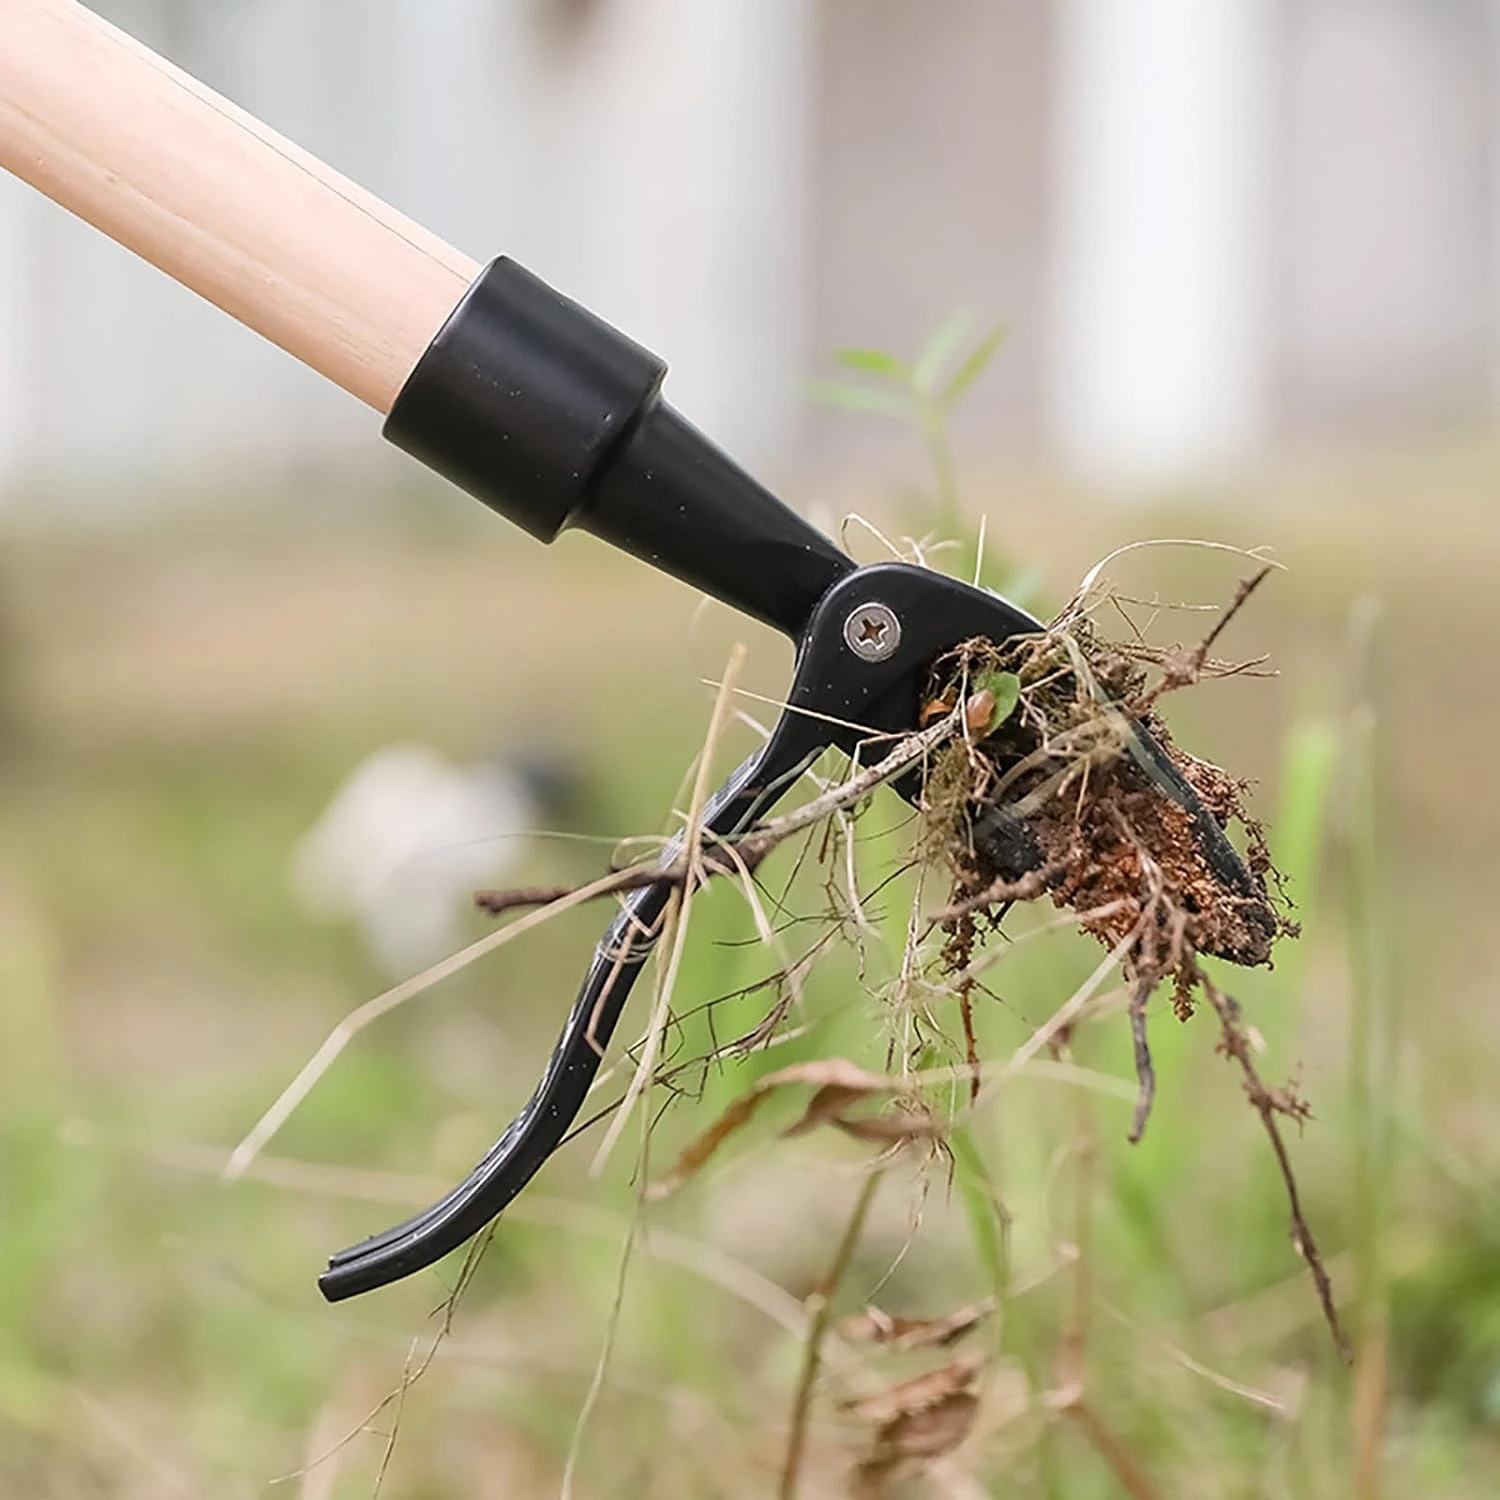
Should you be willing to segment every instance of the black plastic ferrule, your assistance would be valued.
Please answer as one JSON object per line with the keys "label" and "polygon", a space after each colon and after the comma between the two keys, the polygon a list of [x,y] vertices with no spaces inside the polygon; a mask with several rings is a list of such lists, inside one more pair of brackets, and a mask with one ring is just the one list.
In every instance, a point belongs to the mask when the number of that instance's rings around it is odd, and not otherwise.
{"label": "black plastic ferrule", "polygon": [[657,400],[667,365],[512,261],[500,257],[484,270],[442,327],[400,391],[383,428],[386,438],[548,544],[570,523],[612,448]]}
{"label": "black plastic ferrule", "polygon": [[509,259],[499,258],[485,269],[443,326],[399,393],[384,426],[385,437],[546,543],[572,525],[589,532],[798,639],[818,599],[854,565],[840,550],[755,481],[660,398],[664,363]]}

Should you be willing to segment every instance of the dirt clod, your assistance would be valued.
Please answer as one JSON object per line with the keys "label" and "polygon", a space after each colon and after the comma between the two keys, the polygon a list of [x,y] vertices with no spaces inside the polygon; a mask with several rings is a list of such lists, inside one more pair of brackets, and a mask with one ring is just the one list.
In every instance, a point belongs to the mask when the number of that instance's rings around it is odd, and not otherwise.
{"label": "dirt clod", "polygon": [[[1178,750],[1152,704],[1143,667],[1114,648],[1096,641],[1086,626],[998,646],[970,641],[941,663],[932,701],[949,698],[949,685],[996,671],[1014,672],[1022,685],[1016,708],[986,736],[971,735],[946,753],[952,763],[940,773],[948,786],[964,781],[961,798],[947,792],[956,899],[971,897],[998,881],[1013,882],[1029,872],[1045,870],[1048,895],[1057,906],[1076,911],[1084,928],[1111,948],[1134,934],[1134,971],[1173,972],[1193,953],[1221,957],[1243,965],[1269,965],[1274,940],[1291,928],[1276,910],[1267,886],[1271,866],[1261,828],[1244,806],[1244,785],[1221,769]],[[1243,854],[1235,852],[1226,835],[1233,826],[1242,830]]]}
{"label": "dirt clod", "polygon": [[[1298,931],[1271,898],[1276,876],[1262,828],[1246,808],[1246,783],[1178,748],[1156,708],[1161,697],[1212,675],[1232,675],[1246,668],[1212,661],[1208,653],[1227,623],[1267,574],[1245,580],[1204,641],[1192,649],[1106,643],[1080,609],[1042,633],[1000,644],[971,639],[937,663],[923,703],[950,712],[965,703],[964,736],[938,754],[925,783],[926,851],[945,859],[953,881],[948,903],[934,920],[946,937],[941,963],[958,998],[975,1097],[981,1076],[972,1014],[973,948],[984,933],[997,928],[1014,902],[1045,894],[1115,955],[1125,978],[1138,1089],[1130,1141],[1143,1136],[1157,1089],[1147,1030],[1150,1001],[1165,986],[1176,1018],[1186,1022],[1204,1000],[1220,1023],[1220,1052],[1238,1066],[1249,1101],[1263,1122],[1287,1190],[1293,1242],[1309,1266],[1329,1328],[1348,1357],[1327,1274],[1304,1214],[1279,1122],[1305,1123],[1310,1113],[1295,1086],[1271,1087],[1259,1077],[1250,1033],[1233,998],[1220,990],[1199,962],[1205,955],[1245,966],[1270,966],[1275,942]],[[981,685],[1004,685],[984,718],[967,710]]]}

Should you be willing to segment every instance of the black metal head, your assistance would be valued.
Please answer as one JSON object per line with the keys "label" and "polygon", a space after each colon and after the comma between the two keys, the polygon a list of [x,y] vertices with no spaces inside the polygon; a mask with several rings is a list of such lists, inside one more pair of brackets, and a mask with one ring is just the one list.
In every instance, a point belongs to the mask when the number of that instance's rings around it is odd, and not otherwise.
{"label": "black metal head", "polygon": [[[1042,623],[1002,598],[925,569],[896,563],[860,567],[763,489],[658,399],[660,363],[506,260],[490,266],[421,361],[391,414],[386,434],[546,541],[575,524],[781,630],[798,642],[798,657],[785,709],[768,740],[709,801],[702,817],[706,835],[730,841],[751,827],[824,748],[859,754],[867,742],[912,731],[935,660],[976,636],[997,642],[1043,630]],[[528,1103],[466,1179],[427,1211],[332,1257],[319,1285],[329,1300],[344,1299],[408,1275],[457,1248],[497,1216],[557,1148],[578,1115],[629,993],[660,931],[671,888],[664,881],[634,891],[600,943],[540,1082]],[[1217,823],[1163,752],[1142,732],[1137,739],[1161,787],[1191,814],[1209,862],[1232,884],[1250,878]],[[895,784],[908,799],[920,793],[920,775]],[[682,851],[674,843],[662,855],[668,870]]]}

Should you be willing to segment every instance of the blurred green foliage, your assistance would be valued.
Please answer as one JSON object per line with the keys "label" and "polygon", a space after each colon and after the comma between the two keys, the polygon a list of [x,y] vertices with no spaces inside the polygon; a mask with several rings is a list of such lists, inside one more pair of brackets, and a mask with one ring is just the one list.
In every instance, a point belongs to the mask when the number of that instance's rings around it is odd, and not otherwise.
{"label": "blurred green foliage", "polygon": [[[596,1129],[567,1150],[503,1219],[432,1365],[399,1403],[388,1401],[428,1342],[457,1266],[350,1305],[322,1305],[313,1281],[325,1253],[397,1218],[459,1175],[526,1095],[604,913],[566,918],[401,1010],[355,1041],[273,1145],[260,1177],[226,1186],[215,1168],[338,1018],[381,985],[350,933],[311,925],[287,890],[288,850],[353,760],[391,736],[421,734],[461,754],[543,710],[586,751],[601,834],[660,830],[708,719],[703,689],[739,625],[719,618],[691,633],[692,601],[631,568],[560,548],[541,596],[531,553],[438,536],[378,546],[341,572],[335,553],[167,540],[126,567],[108,548],[59,544],[22,600],[31,721],[4,769],[6,834],[0,876],[0,1495],[371,1495],[400,1406],[386,1496],[554,1495],[608,1327],[619,1322],[600,1400],[578,1447],[577,1495],[756,1495],[772,1490],[798,1365],[802,1312],[858,1191],[867,1148],[827,1135],[780,1139],[804,1100],[774,1100],[684,1193],[649,1209],[616,1297],[638,1186],[634,1131],[595,1178]],[[1360,1445],[1374,1443],[1383,1493],[1478,1499],[1500,1483],[1500,1220],[1475,1141],[1497,1125],[1492,1092],[1460,1072],[1495,1054],[1408,979],[1453,934],[1410,916],[1412,878],[1369,710],[1382,684],[1411,677],[1337,645],[1333,691],[1310,669],[1305,708],[1270,726],[1217,686],[1200,720],[1185,701],[1183,741],[1246,754],[1269,778],[1270,832],[1305,934],[1269,974],[1224,974],[1264,1039],[1268,1081],[1299,1074],[1316,1113],[1293,1153],[1363,1365],[1341,1367],[1288,1234],[1281,1179],[1209,1019],[1153,1014],[1158,1103],[1144,1142],[1126,1145],[1132,1090],[1129,1034],[1116,1004],[1074,1034],[1065,1064],[1007,1081],[953,1138],[951,1162],[893,1165],[838,1305],[922,1317],[992,1294],[1001,1312],[971,1338],[991,1356],[980,1437],[959,1458],[982,1494],[1092,1498],[1121,1494],[1118,1476],[1052,1399],[1080,1349],[1088,1404],[1164,1496],[1362,1497]],[[871,930],[816,965],[784,1046],[703,1068],[688,1063],[758,1022],[774,996],[755,984],[778,966],[727,882],[698,902],[666,1054],[683,1068],[651,1142],[650,1175],[770,1067],[833,1054],[883,1069],[898,1018],[887,1001],[912,893],[900,804],[881,796],[866,815],[857,860]],[[1092,944],[1060,930],[1018,942],[989,975],[976,1017],[984,1056],[1007,1058],[1099,962]],[[792,956],[819,938],[825,870],[786,851],[763,872],[768,904]],[[840,1410],[834,1364],[819,1390],[804,1494],[840,1495],[863,1428]],[[205,565],[240,579],[158,630],[149,604],[176,569]],[[527,879],[579,879],[600,868],[607,845],[541,840],[528,855]],[[633,645],[659,668],[626,685],[575,604],[591,618],[630,619]],[[994,335],[924,364],[927,390],[949,391]],[[924,1361],[851,1347],[842,1355],[879,1381],[912,1373]],[[496,645],[434,672],[455,641]],[[184,627],[214,644],[201,661],[182,657]],[[1357,1392],[1384,1388],[1372,1430]],[[765,653],[766,691],[785,664]],[[934,1065],[957,1055],[932,1034]]]}

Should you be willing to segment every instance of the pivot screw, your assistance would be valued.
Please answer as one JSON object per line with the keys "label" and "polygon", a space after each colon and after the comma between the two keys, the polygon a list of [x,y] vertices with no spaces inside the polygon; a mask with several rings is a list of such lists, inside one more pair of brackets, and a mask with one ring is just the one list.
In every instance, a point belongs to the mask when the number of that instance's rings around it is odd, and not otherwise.
{"label": "pivot screw", "polygon": [[886,605],[871,601],[854,609],[845,620],[843,630],[844,640],[854,654],[864,661],[873,663],[886,660],[896,651],[901,639],[901,625],[895,613]]}

